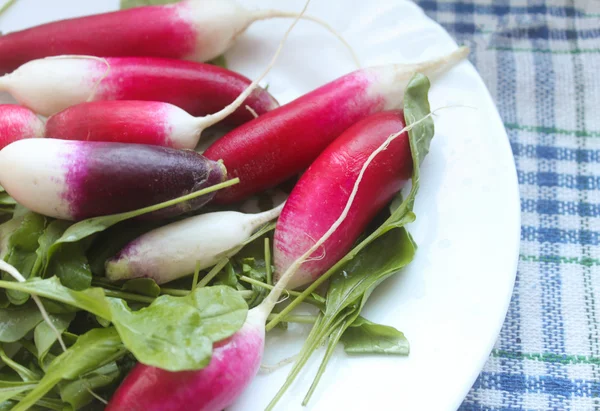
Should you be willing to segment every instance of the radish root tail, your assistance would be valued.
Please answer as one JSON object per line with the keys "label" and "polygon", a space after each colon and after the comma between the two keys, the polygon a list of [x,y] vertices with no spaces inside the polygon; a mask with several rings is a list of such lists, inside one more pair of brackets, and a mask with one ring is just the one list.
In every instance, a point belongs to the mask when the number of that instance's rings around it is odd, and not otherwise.
{"label": "radish root tail", "polygon": [[301,12],[295,16],[297,17],[285,33],[277,49],[270,62],[262,74],[251,83],[232,103],[216,113],[198,118],[200,131],[219,122],[231,114],[242,105],[242,104],[256,88],[258,85],[270,71],[275,64],[291,32],[305,12],[311,0],[307,0]]}
{"label": "radish root tail", "polygon": [[[303,20],[311,21],[321,26],[335,36],[345,47],[349,52],[353,61],[358,68],[362,68],[361,63],[354,49],[342,35],[327,22],[319,18],[309,15],[304,15],[300,17]],[[298,17],[297,13],[274,10],[263,10],[253,13],[254,21],[263,20],[273,18],[289,18]]]}

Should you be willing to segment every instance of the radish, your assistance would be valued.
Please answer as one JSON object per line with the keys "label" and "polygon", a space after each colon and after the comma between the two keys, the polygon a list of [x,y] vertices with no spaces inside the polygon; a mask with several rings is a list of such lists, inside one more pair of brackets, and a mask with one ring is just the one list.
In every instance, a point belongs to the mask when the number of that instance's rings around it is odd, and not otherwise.
{"label": "radish", "polygon": [[146,277],[154,279],[159,285],[192,273],[195,269],[200,270],[213,266],[224,258],[234,255],[259,227],[278,216],[283,206],[282,205],[271,210],[256,214],[247,214],[230,211],[207,213],[169,224],[149,232],[129,243],[115,256],[106,262],[106,276],[111,280],[119,280]]}
{"label": "radish", "polygon": [[285,33],[271,61],[263,73],[246,88],[233,102],[216,113],[200,117],[194,117],[178,107],[168,103],[148,101],[103,101],[84,103],[71,107],[49,118],[46,125],[46,135],[63,139],[146,144],[157,145],[182,149],[194,149],[203,131],[210,126],[214,125],[233,113],[244,101],[274,65],[290,33],[308,6],[308,1],[303,9]]}
{"label": "radish", "polygon": [[[5,73],[13,70],[25,62],[44,57],[68,54],[81,54],[105,57],[135,56],[172,58],[199,61],[208,61],[222,54],[232,46],[237,38],[254,22],[259,20],[282,17],[296,17],[298,14],[274,10],[251,11],[244,8],[233,0],[185,0],[174,4],[142,7],[58,21],[7,34],[0,37],[0,72]],[[328,25],[318,19],[306,16],[305,19],[316,21],[332,32]]]}
{"label": "radish", "polygon": [[[214,65],[171,59],[144,57],[110,57],[103,59],[87,56],[63,56],[36,60],[26,63],[10,74],[0,77],[0,90],[8,92],[21,104],[44,116],[49,116],[76,104],[88,101],[119,100],[133,100],[156,101],[171,103],[195,116],[210,114],[220,110],[231,102],[251,84],[250,80],[240,74]],[[260,115],[278,106],[276,100],[265,90],[258,88],[243,102]],[[254,118],[245,108],[240,108],[227,118],[228,124],[237,125]]]}
{"label": "radish", "polygon": [[32,111],[22,106],[11,104],[0,104],[0,149],[17,140],[28,138],[43,137],[44,133],[44,124]]}
{"label": "radish", "polygon": [[[369,174],[368,168],[375,158],[391,146],[394,140],[405,135],[406,128],[397,132],[388,136],[377,136],[381,144],[377,147],[367,146],[374,149],[368,156],[361,156],[364,162],[352,184],[350,194],[346,196],[345,206],[338,217],[321,237],[303,254],[288,267],[268,295],[260,305],[250,310],[245,325],[229,339],[221,342],[215,347],[211,361],[207,367],[198,371],[172,372],[138,363],[116,391],[105,410],[156,411],[190,409],[201,411],[220,411],[232,404],[257,373],[264,349],[265,321],[288,284],[294,277],[300,266],[334,235],[352,211],[357,194],[364,177]],[[384,178],[397,178],[380,165],[378,168]],[[385,132],[390,130],[384,126],[380,131]],[[388,160],[377,163],[390,164]],[[373,136],[367,128],[367,135]]]}
{"label": "radish", "polygon": [[[274,238],[275,279],[314,244],[314,239],[321,238],[342,211],[365,160],[388,136],[405,127],[402,111],[386,111],[369,116],[351,127],[325,149],[302,176],[292,191],[277,223]],[[302,265],[287,285],[291,289],[310,283],[332,266],[346,254],[367,225],[401,188],[404,182],[411,177],[413,162],[407,133],[403,133],[389,145],[386,150],[374,159],[362,178],[362,183],[349,210],[347,219],[328,239],[320,250]]]}
{"label": "radish", "polygon": [[[54,139],[25,139],[12,143],[0,151],[0,184],[18,203],[35,212],[60,219],[77,220],[129,211],[166,201],[220,183],[225,179],[226,171],[222,164],[207,159],[193,151],[182,151],[157,146],[58,140]],[[175,215],[201,207],[213,197],[211,193],[160,211],[156,216],[164,217]]]}
{"label": "radish", "polygon": [[219,191],[214,200],[219,203],[230,203],[239,201],[250,195],[281,183],[309,166],[316,157],[336,138],[353,124],[369,115],[380,111],[401,108],[406,85],[415,72],[420,72],[431,78],[441,74],[462,60],[468,53],[468,48],[462,47],[445,56],[418,64],[381,66],[359,70],[344,76],[305,95],[285,105],[271,111],[233,130],[210,146],[204,154],[207,158],[223,161],[231,176],[240,178],[241,184]]}

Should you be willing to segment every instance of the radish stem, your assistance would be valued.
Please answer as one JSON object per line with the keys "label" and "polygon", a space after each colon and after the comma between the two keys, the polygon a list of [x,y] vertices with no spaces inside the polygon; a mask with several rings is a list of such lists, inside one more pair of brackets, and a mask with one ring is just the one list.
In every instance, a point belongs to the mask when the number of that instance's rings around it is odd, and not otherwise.
{"label": "radish stem", "polygon": [[268,237],[266,237],[264,243],[265,262],[266,278],[266,283],[270,285],[273,285],[272,278],[271,257],[271,253],[270,242]]}
{"label": "radish stem", "polygon": [[199,289],[200,288],[206,286],[229,262],[229,261],[228,257],[222,260],[209,271],[206,276],[202,278],[198,284]]}
{"label": "radish stem", "polygon": [[207,127],[215,124],[222,120],[234,112],[247,98],[255,89],[260,81],[267,75],[275,64],[292,30],[295,26],[301,16],[303,16],[310,2],[308,0],[299,15],[294,15],[297,17],[287,30],[284,35],[274,55],[266,68],[259,77],[254,80],[233,102],[218,112],[198,119],[198,123]]}

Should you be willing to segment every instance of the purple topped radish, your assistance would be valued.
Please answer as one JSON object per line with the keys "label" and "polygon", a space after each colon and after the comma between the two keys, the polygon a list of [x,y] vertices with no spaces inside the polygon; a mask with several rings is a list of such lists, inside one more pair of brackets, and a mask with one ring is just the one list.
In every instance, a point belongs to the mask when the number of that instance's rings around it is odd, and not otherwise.
{"label": "purple topped radish", "polygon": [[[67,220],[77,220],[134,210],[179,197],[221,182],[225,179],[226,171],[222,164],[207,159],[192,151],[183,151],[154,146],[112,143],[104,143],[47,139],[25,139],[11,144],[0,151],[0,184],[20,204],[40,214]],[[176,215],[201,207],[213,197],[212,193],[161,211],[160,216]]]}
{"label": "purple topped radish", "polygon": [[22,106],[10,104],[0,104],[0,149],[15,141],[26,138],[44,137],[44,124],[32,111]]}
{"label": "purple topped radish", "polygon": [[[0,73],[6,73],[31,60],[49,56],[66,55],[91,55],[105,57],[136,56],[161,57],[199,61],[208,61],[222,54],[233,45],[237,37],[241,34],[255,21],[280,17],[296,17],[296,13],[271,10],[249,11],[232,0],[186,0],[173,4],[141,7],[59,21],[0,36]],[[306,16],[305,19],[313,20],[331,30],[329,26],[317,19]]]}
{"label": "purple topped radish", "polygon": [[[0,78],[0,90],[9,92],[18,102],[45,116],[50,116],[71,106],[89,101],[118,100],[133,100],[156,101],[170,103],[195,116],[199,116],[217,112],[235,100],[251,83],[249,79],[237,73],[214,65],[171,59],[144,57],[110,57],[103,59],[86,56],[66,56],[35,60],[25,64],[13,72]],[[241,124],[253,118],[251,113],[244,107],[247,105],[260,115],[278,106],[276,100],[266,91],[258,87],[244,100],[244,105],[225,119],[229,124],[236,125]]]}

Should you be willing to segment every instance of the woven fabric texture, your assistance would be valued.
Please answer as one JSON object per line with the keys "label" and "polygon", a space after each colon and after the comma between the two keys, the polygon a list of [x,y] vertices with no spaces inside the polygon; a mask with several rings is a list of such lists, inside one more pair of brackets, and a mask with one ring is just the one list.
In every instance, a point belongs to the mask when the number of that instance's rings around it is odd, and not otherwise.
{"label": "woven fabric texture", "polygon": [[600,0],[462,0],[416,0],[427,14],[445,27],[458,43],[470,46],[472,51],[470,58],[481,74],[495,100],[507,131],[514,155],[520,187],[522,219],[520,262],[512,301],[500,336],[482,373],[475,383],[460,409],[465,410],[600,410]]}

